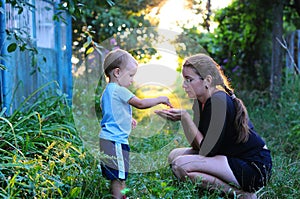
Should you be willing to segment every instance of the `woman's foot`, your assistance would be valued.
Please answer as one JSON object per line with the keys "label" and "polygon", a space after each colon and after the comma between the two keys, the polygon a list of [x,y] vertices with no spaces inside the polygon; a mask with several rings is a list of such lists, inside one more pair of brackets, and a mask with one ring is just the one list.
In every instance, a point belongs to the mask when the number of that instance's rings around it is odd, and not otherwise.
{"label": "woman's foot", "polygon": [[257,199],[257,197],[255,193],[244,193],[240,195],[239,195],[238,199]]}

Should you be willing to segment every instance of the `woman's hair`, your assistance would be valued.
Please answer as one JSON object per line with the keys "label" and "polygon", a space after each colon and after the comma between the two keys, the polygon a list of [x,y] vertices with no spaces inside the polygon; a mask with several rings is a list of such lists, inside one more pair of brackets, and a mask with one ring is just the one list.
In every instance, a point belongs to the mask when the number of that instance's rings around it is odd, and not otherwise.
{"label": "woman's hair", "polygon": [[108,78],[110,76],[110,72],[116,68],[121,68],[126,67],[126,66],[130,60],[137,61],[132,57],[133,56],[126,51],[121,49],[115,49],[117,50],[110,51],[106,56],[104,60],[103,66],[105,74]]}
{"label": "woman's hair", "polygon": [[189,67],[193,68],[200,77],[205,78],[209,74],[212,78],[212,86],[220,87],[233,99],[236,110],[236,114],[234,123],[236,131],[238,132],[237,143],[245,142],[248,140],[249,136],[248,115],[247,110],[243,103],[241,99],[236,98],[235,94],[221,68],[212,58],[207,55],[203,54],[196,54],[186,59],[185,63],[184,63],[183,67]]}

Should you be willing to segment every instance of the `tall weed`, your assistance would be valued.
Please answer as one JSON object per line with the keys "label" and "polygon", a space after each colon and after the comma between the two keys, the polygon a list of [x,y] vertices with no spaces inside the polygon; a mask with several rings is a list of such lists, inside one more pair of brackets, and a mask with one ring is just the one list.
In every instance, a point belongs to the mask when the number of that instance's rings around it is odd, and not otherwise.
{"label": "tall weed", "polygon": [[100,175],[98,167],[98,161],[87,152],[83,145],[81,140],[77,134],[72,117],[71,108],[67,105],[67,101],[65,95],[39,98],[33,105],[27,106],[25,103],[9,117],[0,116],[0,177],[0,197],[5,198],[85,198],[84,195],[101,195],[96,187],[101,184],[101,180],[105,183]]}

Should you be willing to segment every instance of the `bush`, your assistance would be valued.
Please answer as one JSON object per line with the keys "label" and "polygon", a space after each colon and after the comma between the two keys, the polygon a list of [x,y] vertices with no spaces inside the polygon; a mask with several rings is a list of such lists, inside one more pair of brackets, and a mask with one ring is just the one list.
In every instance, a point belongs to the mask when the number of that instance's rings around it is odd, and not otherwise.
{"label": "bush", "polygon": [[70,107],[66,103],[65,96],[62,95],[57,97],[42,98],[29,107],[23,107],[22,111],[18,110],[11,116],[7,118],[0,116],[0,157],[1,161],[0,168],[1,183],[0,196],[4,198],[75,198],[97,194],[101,196],[101,189],[105,186],[101,186],[101,183],[105,183],[97,166],[97,160],[86,151],[80,139],[74,126]]}

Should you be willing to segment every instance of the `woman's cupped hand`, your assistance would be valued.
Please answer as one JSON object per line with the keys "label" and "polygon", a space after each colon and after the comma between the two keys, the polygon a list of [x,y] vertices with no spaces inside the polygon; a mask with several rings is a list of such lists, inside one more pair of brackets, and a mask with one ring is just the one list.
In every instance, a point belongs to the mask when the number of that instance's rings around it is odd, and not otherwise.
{"label": "woman's cupped hand", "polygon": [[185,111],[187,110],[181,109],[177,109],[172,108],[168,109],[156,110],[155,113],[161,117],[165,119],[173,121],[177,121],[181,120],[182,115],[187,112]]}

